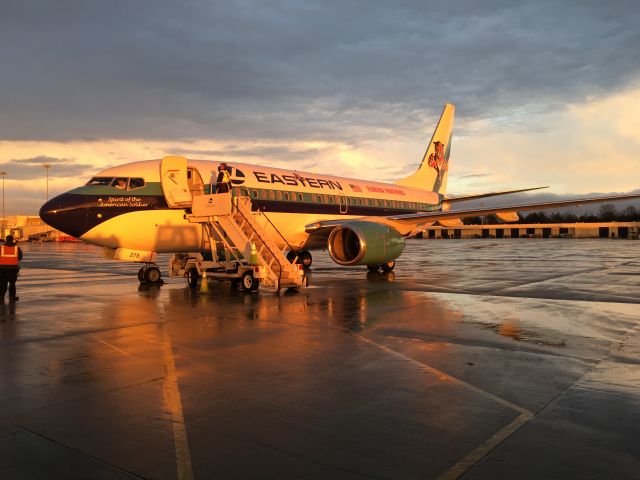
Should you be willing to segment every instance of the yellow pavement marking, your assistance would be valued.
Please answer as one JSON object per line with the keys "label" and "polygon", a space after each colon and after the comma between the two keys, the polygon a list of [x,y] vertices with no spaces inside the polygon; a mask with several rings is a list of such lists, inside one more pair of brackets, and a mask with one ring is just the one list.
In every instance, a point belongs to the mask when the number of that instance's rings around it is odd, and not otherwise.
{"label": "yellow pavement marking", "polygon": [[126,351],[106,341],[99,339],[98,338],[98,342],[103,344],[117,351],[122,354],[131,358],[136,361],[139,361],[139,359],[133,355]]}
{"label": "yellow pavement marking", "polygon": [[438,477],[439,480],[447,480],[460,478],[465,473],[500,444],[526,423],[533,418],[533,415],[523,413],[510,423],[504,427],[482,444],[467,455]]}
{"label": "yellow pavement marking", "polygon": [[162,330],[162,339],[163,354],[165,366],[165,377],[163,385],[163,389],[165,405],[171,414],[175,449],[176,455],[177,476],[178,480],[193,480],[193,475],[190,452],[177,376],[171,340],[164,311],[161,311],[163,322],[161,326]]}
{"label": "yellow pavement marking", "polygon": [[479,388],[471,384],[465,382],[444,372],[396,351],[384,345],[378,343],[365,336],[357,335],[358,338],[365,342],[375,346],[394,356],[398,357],[415,365],[431,374],[441,380],[462,385],[471,390],[481,395],[520,413],[533,416],[533,413],[522,407]]}
{"label": "yellow pavement marking", "polygon": [[423,370],[434,376],[440,380],[463,386],[482,396],[518,412],[519,416],[507,425],[501,429],[442,474],[438,479],[445,480],[458,478],[476,464],[485,456],[535,416],[533,412],[459,379],[426,364],[401,353],[361,335],[355,335],[359,339],[380,349],[391,355],[413,364]]}
{"label": "yellow pavement marking", "polygon": [[[162,332],[162,345],[165,374],[163,385],[163,397],[165,406],[171,415],[171,419],[176,455],[177,476],[178,480],[192,480],[193,476],[189,446],[179,388],[172,349],[172,345],[165,321],[161,324]],[[138,358],[124,350],[110,343],[100,339],[99,342],[139,362]]]}

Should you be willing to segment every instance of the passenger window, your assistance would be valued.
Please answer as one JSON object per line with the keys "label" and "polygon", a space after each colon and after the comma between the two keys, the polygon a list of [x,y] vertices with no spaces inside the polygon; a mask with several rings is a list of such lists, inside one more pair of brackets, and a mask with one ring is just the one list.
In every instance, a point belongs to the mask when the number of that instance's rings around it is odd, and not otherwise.
{"label": "passenger window", "polygon": [[288,192],[284,192],[283,197],[284,195],[284,200],[287,201],[289,201],[289,194]]}
{"label": "passenger window", "polygon": [[275,198],[274,191],[270,190],[268,192],[268,196],[270,200],[274,200]]}
{"label": "passenger window", "polygon": [[258,191],[256,190],[251,190],[251,196],[256,199],[258,198]]}
{"label": "passenger window", "polygon": [[267,192],[265,190],[261,190],[260,192],[260,196],[263,200],[267,198]]}
{"label": "passenger window", "polygon": [[323,199],[321,195],[317,195],[316,198],[317,203],[323,203]]}
{"label": "passenger window", "polygon": [[120,190],[126,190],[127,186],[128,178],[122,177],[118,177],[116,178],[115,178],[112,184],[113,187]]}
{"label": "passenger window", "polygon": [[129,181],[129,189],[131,190],[144,187],[145,186],[145,182],[143,178],[131,178]]}
{"label": "passenger window", "polygon": [[277,191],[276,194],[276,199],[278,200],[282,200],[282,193],[279,191]]}
{"label": "passenger window", "polygon": [[113,177],[94,177],[85,185],[90,186],[109,186],[113,180]]}
{"label": "passenger window", "polygon": [[298,200],[301,202],[305,201],[304,200],[303,194],[302,193],[298,193]]}

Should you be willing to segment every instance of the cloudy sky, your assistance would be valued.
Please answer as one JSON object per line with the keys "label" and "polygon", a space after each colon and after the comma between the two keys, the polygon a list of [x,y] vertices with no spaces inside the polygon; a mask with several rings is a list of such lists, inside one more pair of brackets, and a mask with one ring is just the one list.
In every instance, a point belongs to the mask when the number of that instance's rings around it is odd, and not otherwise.
{"label": "cloudy sky", "polygon": [[82,183],[105,166],[173,154],[295,168],[386,181],[409,173],[417,166],[445,101],[458,106],[448,189],[458,194],[549,184],[555,193],[629,192],[640,187],[640,6],[636,1],[441,1],[271,0],[250,1],[82,0],[1,0],[0,13],[0,170],[6,171],[6,213],[35,213],[45,198],[45,163],[51,164],[49,189],[52,195]]}

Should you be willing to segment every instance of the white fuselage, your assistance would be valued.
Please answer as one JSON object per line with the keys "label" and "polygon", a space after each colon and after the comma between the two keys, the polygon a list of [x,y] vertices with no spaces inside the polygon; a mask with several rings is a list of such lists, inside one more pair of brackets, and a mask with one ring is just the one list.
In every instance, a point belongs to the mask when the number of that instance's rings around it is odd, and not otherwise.
{"label": "white fuselage", "polygon": [[[236,163],[229,164],[234,194],[248,195],[252,200],[254,207],[264,212],[290,245],[296,249],[326,248],[326,245],[314,245],[305,227],[316,222],[368,217],[378,217],[440,209],[441,199],[435,192],[399,185]],[[95,199],[91,199],[94,186],[85,186],[63,195],[78,195],[88,205],[86,214],[88,228],[79,235],[81,239],[93,244],[110,248],[124,248],[162,253],[188,252],[197,251],[203,246],[202,226],[187,221],[184,208],[170,208],[165,204],[161,187],[160,160],[131,163],[107,169],[97,174],[95,178],[143,178],[147,189],[124,191],[103,187],[95,188]],[[198,160],[188,160],[191,195],[206,194],[209,190],[210,178],[215,176],[219,162]]]}

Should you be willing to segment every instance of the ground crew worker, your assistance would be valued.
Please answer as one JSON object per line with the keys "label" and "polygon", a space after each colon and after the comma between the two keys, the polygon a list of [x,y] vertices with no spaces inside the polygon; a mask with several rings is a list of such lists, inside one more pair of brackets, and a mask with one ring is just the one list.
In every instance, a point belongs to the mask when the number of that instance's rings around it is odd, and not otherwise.
{"label": "ground crew worker", "polygon": [[230,184],[231,180],[229,172],[226,163],[222,163],[218,168],[218,173],[216,185],[216,193],[226,193],[230,191]]}
{"label": "ground crew worker", "polygon": [[9,300],[13,302],[20,299],[16,295],[16,284],[19,268],[19,262],[23,256],[21,249],[14,243],[14,239],[12,235],[7,235],[5,243],[0,248],[0,299],[3,304],[8,285],[9,293]]}

